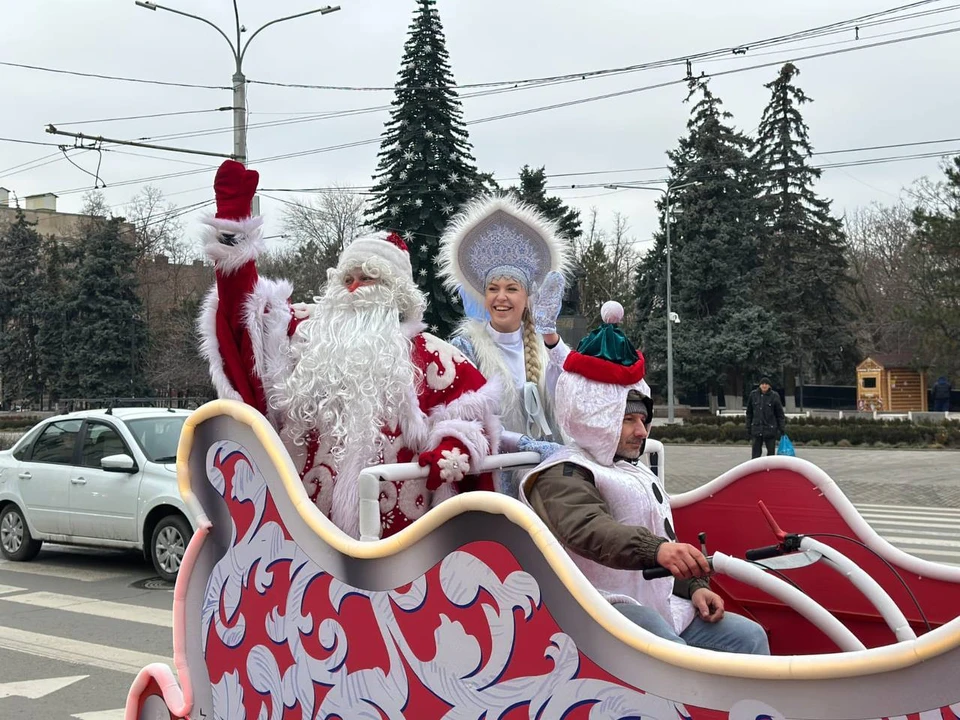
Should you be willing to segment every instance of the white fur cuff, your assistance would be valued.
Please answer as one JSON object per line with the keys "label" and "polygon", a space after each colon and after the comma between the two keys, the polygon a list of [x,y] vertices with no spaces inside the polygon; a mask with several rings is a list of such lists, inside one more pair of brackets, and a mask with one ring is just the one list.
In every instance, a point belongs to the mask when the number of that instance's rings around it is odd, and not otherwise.
{"label": "white fur cuff", "polygon": [[[214,262],[218,270],[228,274],[234,272],[251,260],[255,259],[266,248],[262,233],[263,217],[257,216],[238,221],[207,217],[203,219],[204,227],[202,231],[204,250],[207,257]],[[221,241],[227,235],[231,235],[233,244],[227,244]]]}

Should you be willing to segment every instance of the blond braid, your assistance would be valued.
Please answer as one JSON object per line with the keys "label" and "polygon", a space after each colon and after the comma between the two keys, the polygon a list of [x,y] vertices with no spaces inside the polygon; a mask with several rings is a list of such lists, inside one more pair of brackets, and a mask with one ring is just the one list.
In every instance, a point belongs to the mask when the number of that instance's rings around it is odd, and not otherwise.
{"label": "blond braid", "polygon": [[529,382],[539,383],[543,369],[542,366],[539,335],[536,330],[529,309],[525,309],[523,316],[523,336],[526,379]]}

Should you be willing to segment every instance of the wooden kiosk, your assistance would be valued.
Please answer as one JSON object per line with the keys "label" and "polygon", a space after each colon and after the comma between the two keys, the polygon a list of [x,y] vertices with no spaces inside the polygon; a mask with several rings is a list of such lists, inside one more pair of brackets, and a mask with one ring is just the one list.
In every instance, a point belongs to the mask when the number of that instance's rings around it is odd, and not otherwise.
{"label": "wooden kiosk", "polygon": [[927,385],[925,373],[912,367],[910,356],[903,354],[872,354],[857,366],[857,398],[858,410],[868,412],[924,412],[928,411]]}

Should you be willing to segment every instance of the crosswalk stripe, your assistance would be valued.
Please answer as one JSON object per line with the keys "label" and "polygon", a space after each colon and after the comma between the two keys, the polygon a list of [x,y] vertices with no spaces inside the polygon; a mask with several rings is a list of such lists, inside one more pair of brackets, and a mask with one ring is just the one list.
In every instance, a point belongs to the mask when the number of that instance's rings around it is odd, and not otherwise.
{"label": "crosswalk stripe", "polygon": [[0,595],[23,591],[26,589],[24,588],[0,584]]}
{"label": "crosswalk stripe", "polygon": [[943,547],[950,548],[960,548],[960,541],[956,541],[943,539],[891,536],[885,536],[885,539],[892,544],[899,544],[923,546]]}
{"label": "crosswalk stripe", "polygon": [[35,592],[7,597],[0,597],[0,601],[9,602],[94,616],[171,628],[173,627],[172,611],[130,604],[48,592]]}
{"label": "crosswalk stripe", "polygon": [[0,560],[0,572],[10,572],[55,577],[63,579],[76,580],[87,582],[92,582],[129,577],[129,572],[116,572],[96,570],[83,566],[58,565],[41,562],[17,562],[5,560]]}
{"label": "crosswalk stripe", "polygon": [[[960,551],[938,550],[925,547],[921,548],[913,548],[900,546],[900,549],[909,554],[914,555],[919,557],[924,556],[932,556],[948,558],[955,558],[960,560]],[[950,564],[956,564],[955,562]]]}
{"label": "crosswalk stripe", "polygon": [[174,668],[172,659],[150,654],[60,637],[0,626],[0,649],[61,661],[135,675],[146,665],[160,662]]}
{"label": "crosswalk stripe", "polygon": [[[955,533],[945,532],[943,530],[931,529],[927,529],[903,528],[904,531],[912,534],[910,535],[921,537],[926,536],[952,538],[957,536]],[[883,524],[877,523],[876,526],[882,528],[877,531],[882,535],[897,529],[897,525],[893,523],[887,524]]]}
{"label": "crosswalk stripe", "polygon": [[916,511],[929,511],[934,510],[948,514],[953,514],[960,515],[960,508],[928,506],[896,505],[881,504],[861,503],[856,503],[857,509],[879,510]]}
{"label": "crosswalk stripe", "polygon": [[119,709],[84,713],[71,715],[71,717],[77,720],[124,720],[125,716],[125,711],[124,707]]}
{"label": "crosswalk stripe", "polygon": [[957,528],[957,524],[951,521],[935,520],[925,520],[921,521],[905,520],[890,518],[874,518],[864,515],[864,519],[871,525],[906,527],[933,528],[943,529],[945,532]]}
{"label": "crosswalk stripe", "polygon": [[909,513],[874,511],[864,511],[860,514],[864,517],[893,518],[908,520],[931,520],[943,523],[948,523],[954,526],[960,526],[960,517],[949,516],[945,516],[939,513]]}
{"label": "crosswalk stripe", "polygon": [[912,511],[908,512],[888,510],[869,510],[865,509],[861,511],[862,516],[895,517],[906,519],[912,519],[933,518],[947,522],[951,522],[960,526],[960,516],[947,514],[934,510],[927,512]]}

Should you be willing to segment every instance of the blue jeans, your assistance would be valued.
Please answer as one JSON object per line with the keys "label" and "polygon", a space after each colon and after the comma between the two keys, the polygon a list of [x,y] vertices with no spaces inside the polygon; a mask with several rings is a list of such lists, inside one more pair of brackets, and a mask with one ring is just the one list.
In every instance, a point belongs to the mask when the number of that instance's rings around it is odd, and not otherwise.
{"label": "blue jeans", "polygon": [[630,620],[646,630],[662,638],[675,642],[709,650],[762,655],[770,655],[768,640],[766,633],[760,625],[740,615],[727,612],[717,623],[709,623],[696,616],[690,625],[678,636],[672,626],[665,621],[656,610],[643,606],[617,603],[612,606]]}

